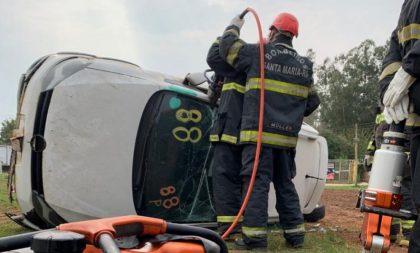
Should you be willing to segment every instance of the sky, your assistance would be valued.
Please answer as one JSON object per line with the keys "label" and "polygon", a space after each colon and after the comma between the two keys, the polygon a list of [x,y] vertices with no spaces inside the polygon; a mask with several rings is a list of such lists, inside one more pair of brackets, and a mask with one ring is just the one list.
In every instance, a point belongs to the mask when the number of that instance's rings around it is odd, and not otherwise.
{"label": "sky", "polygon": [[[383,45],[389,39],[391,31],[396,27],[398,16],[403,0],[353,0],[349,1],[327,0],[148,0],[0,0],[0,122],[15,117],[18,80],[34,61],[45,55],[58,52],[82,52],[104,57],[116,58],[132,62],[146,69],[181,77],[188,73],[202,71],[208,68],[205,60],[208,49],[217,36],[220,36],[233,17],[248,7],[255,9],[260,18],[264,34],[268,34],[268,28],[274,17],[281,12],[291,12],[298,18],[300,25],[299,37],[294,41],[294,48],[303,55],[309,48],[316,52],[316,63],[320,64],[326,58],[345,53],[367,39],[373,39],[377,45]],[[245,23],[240,35],[246,42],[255,42],[259,39],[253,15],[245,16]]]}

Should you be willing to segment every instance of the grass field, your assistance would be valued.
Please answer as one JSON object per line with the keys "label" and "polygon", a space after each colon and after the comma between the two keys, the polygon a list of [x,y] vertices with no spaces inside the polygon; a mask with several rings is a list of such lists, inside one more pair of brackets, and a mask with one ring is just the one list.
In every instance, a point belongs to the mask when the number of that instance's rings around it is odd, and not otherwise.
{"label": "grass field", "polygon": [[19,212],[18,206],[16,201],[10,202],[9,197],[7,191],[7,174],[3,172],[0,176],[0,237],[17,234],[26,232],[30,231],[18,225],[5,216],[4,213],[8,212],[15,213]]}
{"label": "grass field", "polygon": [[353,190],[366,189],[368,184],[364,183],[356,186],[357,185],[351,184],[327,184],[325,188],[327,189],[336,190]]}
{"label": "grass field", "polygon": [[[325,253],[344,252],[342,253],[360,252],[360,248],[355,245],[349,244],[335,232],[327,229],[321,231],[309,232],[306,235],[305,244],[303,248],[297,250],[287,247],[281,233],[277,230],[273,229],[269,236],[269,252],[314,252]],[[19,211],[16,201],[10,204],[7,191],[7,174],[0,174],[0,237],[9,236],[30,231],[21,227],[8,219],[4,214],[6,212],[18,213]],[[314,225],[306,224],[307,230]],[[228,247],[232,249],[232,244],[228,242]],[[348,190],[353,188],[347,186]]]}

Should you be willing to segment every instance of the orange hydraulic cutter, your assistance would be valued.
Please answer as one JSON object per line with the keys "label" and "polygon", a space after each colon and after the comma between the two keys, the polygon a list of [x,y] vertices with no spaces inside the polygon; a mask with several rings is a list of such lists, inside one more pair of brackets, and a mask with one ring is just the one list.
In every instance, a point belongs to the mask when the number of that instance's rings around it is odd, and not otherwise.
{"label": "orange hydraulic cutter", "polygon": [[407,155],[404,151],[406,136],[403,132],[405,121],[397,125],[393,123],[390,127],[390,131],[384,133],[381,148],[375,152],[370,178],[367,190],[360,192],[357,206],[363,212],[365,212],[362,230],[360,237],[364,248],[364,252],[384,253],[388,252],[390,245],[390,234],[392,217],[396,217],[404,219],[416,219],[417,215],[407,211],[401,210],[401,200],[400,189],[404,166],[407,164]]}
{"label": "orange hydraulic cutter", "polygon": [[228,253],[226,245],[219,235],[214,231],[203,228],[167,222],[161,219],[133,215],[114,218],[109,218],[69,223],[60,225],[55,229],[15,236],[0,238],[0,251],[13,250],[30,246],[35,253],[47,253],[51,252],[58,253],[99,253],[103,252],[108,253],[114,253],[118,252],[129,253],[133,252],[140,253],[196,253],[215,252]]}

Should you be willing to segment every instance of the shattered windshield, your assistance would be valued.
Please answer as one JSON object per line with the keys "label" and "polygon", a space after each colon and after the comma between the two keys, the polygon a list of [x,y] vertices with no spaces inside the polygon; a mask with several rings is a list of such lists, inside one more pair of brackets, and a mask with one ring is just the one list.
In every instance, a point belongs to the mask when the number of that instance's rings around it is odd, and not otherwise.
{"label": "shattered windshield", "polygon": [[[138,188],[134,201],[138,214],[161,218],[169,221],[180,222],[207,222],[214,221],[215,216],[212,204],[210,166],[212,155],[212,151],[209,141],[209,130],[211,126],[212,111],[208,104],[195,98],[168,91],[163,91],[152,99],[153,107],[150,111],[152,115],[143,120],[149,121],[149,129],[139,129],[139,131],[146,130],[142,133],[147,136],[144,140],[146,144],[144,150],[140,150],[144,157],[137,176],[135,171],[132,175],[141,181],[142,186]],[[146,125],[142,121],[142,126]]]}

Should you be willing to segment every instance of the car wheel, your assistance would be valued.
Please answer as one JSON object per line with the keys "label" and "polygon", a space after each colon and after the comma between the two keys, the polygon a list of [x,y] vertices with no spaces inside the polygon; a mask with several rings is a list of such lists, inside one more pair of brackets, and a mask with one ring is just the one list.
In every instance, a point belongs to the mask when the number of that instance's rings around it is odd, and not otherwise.
{"label": "car wheel", "polygon": [[310,213],[308,214],[303,214],[305,222],[316,222],[320,220],[325,217],[325,207],[324,205],[320,206],[316,205],[318,206]]}

